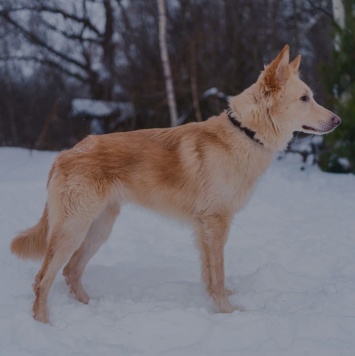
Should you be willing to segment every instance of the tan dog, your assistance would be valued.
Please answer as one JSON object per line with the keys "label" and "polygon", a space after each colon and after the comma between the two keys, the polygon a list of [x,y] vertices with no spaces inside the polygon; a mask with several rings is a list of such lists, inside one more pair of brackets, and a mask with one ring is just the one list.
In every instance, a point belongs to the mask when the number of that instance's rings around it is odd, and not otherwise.
{"label": "tan dog", "polygon": [[121,206],[128,201],[162,212],[170,214],[192,224],[196,232],[202,260],[202,274],[208,293],[213,298],[217,312],[231,312],[235,309],[228,301],[229,291],[225,288],[224,275],[224,249],[232,216],[246,204],[259,177],[265,172],[276,152],[285,149],[295,131],[322,134],[332,131],[341,122],[338,117],[315,102],[308,86],[299,79],[298,72],[300,56],[289,64],[289,46],[285,47],[271,64],[266,66],[255,84],[230,100],[230,108],[225,112],[202,123],[192,123],[175,128],[145,130],[88,137],[69,150],[59,154],[50,171],[48,182],[48,199],[43,215],[37,225],[19,234],[12,242],[12,252],[23,258],[45,258],[42,266],[35,279],[34,290],[36,297],[33,308],[34,319],[47,323],[47,296],[57,273],[68,260],[64,273],[67,283],[79,301],[88,304],[89,298],[81,283],[81,277],[87,263],[107,239]]}

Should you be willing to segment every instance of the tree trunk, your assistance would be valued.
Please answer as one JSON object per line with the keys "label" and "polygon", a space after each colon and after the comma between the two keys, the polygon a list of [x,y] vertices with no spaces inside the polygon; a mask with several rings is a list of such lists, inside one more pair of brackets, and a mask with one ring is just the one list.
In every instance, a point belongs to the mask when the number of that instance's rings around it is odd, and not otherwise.
{"label": "tree trunk", "polygon": [[[344,30],[345,26],[345,12],[343,0],[332,0],[332,4],[333,16],[334,21],[339,28],[340,30]],[[334,47],[336,51],[340,51],[339,42],[339,33],[337,33],[334,38]]]}
{"label": "tree trunk", "polygon": [[192,50],[190,51],[191,57],[191,89],[193,101],[194,110],[195,110],[196,121],[200,122],[203,121],[199,103],[198,89],[197,82],[197,70],[196,47],[195,49],[196,44],[194,40],[191,40],[190,49]]}
{"label": "tree trunk", "polygon": [[345,25],[345,13],[343,0],[332,0],[333,15],[334,19],[334,20],[341,29],[344,29]]}
{"label": "tree trunk", "polygon": [[166,17],[165,0],[157,0],[158,9],[159,15],[159,42],[160,46],[161,58],[163,66],[165,81],[168,103],[170,115],[171,126],[173,127],[178,125],[178,117],[177,113],[175,96],[172,78],[170,65],[168,53],[167,49],[166,32]]}
{"label": "tree trunk", "polygon": [[57,113],[58,111],[58,104],[59,100],[57,99],[54,103],[50,113],[48,115],[43,125],[40,133],[37,139],[34,144],[34,148],[39,150],[44,149],[49,149],[53,148],[48,145],[48,135],[50,128],[51,123],[52,123],[58,119]]}

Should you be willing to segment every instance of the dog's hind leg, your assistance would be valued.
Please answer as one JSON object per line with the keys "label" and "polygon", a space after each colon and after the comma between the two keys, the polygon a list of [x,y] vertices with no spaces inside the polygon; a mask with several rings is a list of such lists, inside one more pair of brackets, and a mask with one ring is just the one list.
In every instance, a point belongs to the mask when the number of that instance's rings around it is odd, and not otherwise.
{"label": "dog's hind leg", "polygon": [[229,229],[230,219],[222,214],[216,214],[211,216],[200,216],[197,218],[196,231],[198,239],[198,244],[201,252],[202,268],[202,276],[206,286],[207,291],[214,301],[215,306],[218,312],[227,313],[237,309],[229,303],[227,290],[225,288],[224,265],[224,247],[227,237]]}
{"label": "dog's hind leg", "polygon": [[85,304],[88,304],[90,298],[82,286],[81,279],[82,274],[87,264],[99,249],[104,242],[106,242],[112,230],[113,225],[119,212],[119,204],[110,204],[101,214],[100,216],[93,221],[85,239],[78,250],[73,255],[63,271],[66,281],[72,292],[78,300]]}
{"label": "dog's hind leg", "polygon": [[35,294],[35,301],[33,307],[33,314],[35,319],[41,322],[48,323],[47,310],[47,296],[54,280],[59,270],[81,244],[88,232],[92,219],[84,218],[72,217],[60,224],[56,224],[49,237],[46,254],[41,268],[37,275],[33,286]]}

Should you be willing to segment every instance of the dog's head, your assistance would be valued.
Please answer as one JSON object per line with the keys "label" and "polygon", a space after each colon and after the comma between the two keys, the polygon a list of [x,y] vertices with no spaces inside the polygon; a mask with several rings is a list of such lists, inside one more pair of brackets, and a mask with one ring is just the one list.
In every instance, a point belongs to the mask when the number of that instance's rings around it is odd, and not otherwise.
{"label": "dog's head", "polygon": [[301,59],[300,54],[289,64],[289,47],[287,44],[276,58],[267,66],[261,74],[256,84],[258,94],[262,96],[263,101],[267,103],[270,119],[276,131],[285,132],[290,131],[294,132],[299,131],[318,135],[328,133],[335,129],[341,122],[340,118],[335,114],[315,102],[311,89],[299,78],[298,72]]}

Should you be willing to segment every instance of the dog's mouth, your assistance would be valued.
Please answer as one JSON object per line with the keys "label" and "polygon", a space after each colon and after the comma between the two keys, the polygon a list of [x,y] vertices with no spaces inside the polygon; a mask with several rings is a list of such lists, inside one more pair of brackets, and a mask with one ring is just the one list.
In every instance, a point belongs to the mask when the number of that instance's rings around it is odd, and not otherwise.
{"label": "dog's mouth", "polygon": [[316,132],[323,132],[312,127],[305,125],[302,126],[302,127],[304,130]]}
{"label": "dog's mouth", "polygon": [[339,124],[337,123],[338,124],[328,125],[321,125],[321,129],[312,127],[313,126],[303,125],[301,128],[307,132],[317,134],[325,134],[330,132],[334,130]]}

